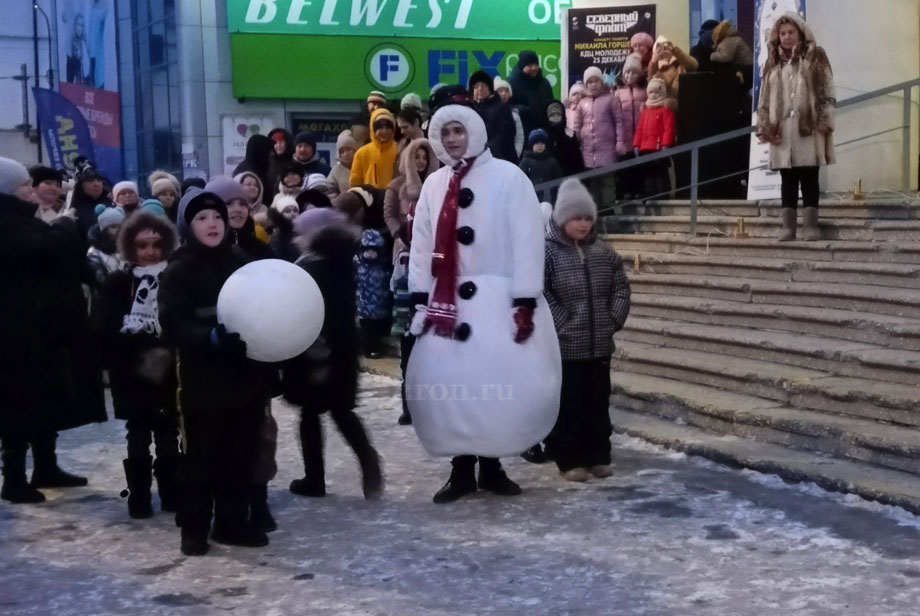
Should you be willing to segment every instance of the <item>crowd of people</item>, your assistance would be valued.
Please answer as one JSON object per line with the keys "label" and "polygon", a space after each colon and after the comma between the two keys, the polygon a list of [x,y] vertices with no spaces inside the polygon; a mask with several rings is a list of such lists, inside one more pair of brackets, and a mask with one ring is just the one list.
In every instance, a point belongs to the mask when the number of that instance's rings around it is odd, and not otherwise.
{"label": "crowd of people", "polygon": [[[279,395],[300,409],[299,435],[305,475],[288,486],[298,496],[325,496],[322,415],[328,413],[358,458],[365,498],[379,499],[385,486],[380,457],[356,412],[359,354],[375,359],[387,353],[386,337],[398,337],[403,375],[401,424],[413,424],[428,452],[453,457],[451,477],[433,499],[446,504],[481,488],[504,496],[521,493],[497,458],[519,453],[532,462],[554,461],[566,481],[610,477],[609,369],[614,333],[624,326],[630,307],[630,289],[620,257],[594,234],[598,199],[576,179],[563,180],[553,205],[538,203],[532,184],[668,146],[678,74],[696,62],[662,38],[638,37],[616,88],[608,90],[599,69],[591,68],[566,102],[554,99],[534,54],[526,51],[508,81],[477,72],[467,86],[438,86],[423,111],[420,97],[408,94],[394,113],[377,91],[366,99],[366,123],[339,134],[333,167],[318,157],[316,136],[279,129],[249,139],[246,157],[232,175],[183,181],[163,170],[149,174],[147,200],[134,181],[111,182],[86,158],[77,158],[72,182],[61,171],[0,158],[0,268],[5,300],[0,306],[0,336],[14,352],[0,357],[0,434],[3,468],[2,499],[14,503],[42,503],[41,488],[85,486],[88,480],[60,469],[55,453],[57,432],[107,419],[103,389],[107,377],[116,418],[126,420],[125,492],[131,518],[153,516],[152,483],[156,479],[161,510],[176,512],[183,554],[204,555],[209,542],[263,547],[276,526],[268,504],[268,484],[274,476],[277,433],[270,402]],[[318,341],[293,360],[270,365],[247,358],[246,342],[218,322],[215,306],[224,281],[248,261],[274,258],[296,263],[315,279],[323,296],[326,318]],[[828,152],[830,107],[822,106],[832,92],[827,60],[800,18],[777,21],[773,64],[767,64],[765,134],[775,149],[804,138],[815,156]],[[805,70],[825,70],[818,112],[804,119],[817,127],[808,139],[770,104],[798,58]],[[417,395],[419,383],[443,382],[444,371],[474,387],[498,376],[531,382],[498,412],[474,398],[447,403]],[[803,185],[808,208],[810,173],[790,171]],[[26,479],[26,453],[31,446],[34,465],[31,481]],[[649,180],[627,176],[616,181],[633,188]],[[720,23],[713,40],[737,37]],[[792,148],[792,169],[807,155]]]}

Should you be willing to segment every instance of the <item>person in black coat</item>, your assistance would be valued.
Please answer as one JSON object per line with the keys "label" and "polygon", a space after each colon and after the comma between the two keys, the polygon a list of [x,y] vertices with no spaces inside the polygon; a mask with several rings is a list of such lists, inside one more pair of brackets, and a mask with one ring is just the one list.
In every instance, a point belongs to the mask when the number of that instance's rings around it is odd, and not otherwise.
{"label": "person in black coat", "polygon": [[88,235],[90,230],[96,223],[97,217],[95,209],[98,204],[113,205],[111,201],[104,176],[85,158],[77,166],[77,170],[75,178],[75,185],[69,208],[73,211],[81,240],[88,243]]}
{"label": "person in black coat", "polygon": [[[103,283],[93,317],[103,351],[104,365],[109,372],[115,417],[126,421],[127,437],[127,457],[123,462],[128,490],[128,509],[131,518],[148,518],[152,516],[151,491],[152,475],[156,474],[161,510],[176,512],[178,504],[176,477],[178,468],[178,424],[175,405],[176,397],[175,364],[171,350],[162,340],[157,308],[157,297],[163,272],[178,242],[175,228],[168,220],[145,212],[138,212],[128,218],[119,233],[118,242],[119,253],[129,269],[111,273]],[[155,443],[156,461],[149,454],[151,442]]]}
{"label": "person in black coat", "polygon": [[282,371],[282,391],[287,402],[301,406],[300,434],[305,476],[290,483],[290,491],[297,495],[318,497],[325,496],[323,441],[320,415],[328,411],[342,435],[357,455],[362,472],[364,496],[368,499],[378,498],[384,489],[378,454],[370,442],[359,418],[354,411],[358,385],[358,337],[355,325],[356,307],[355,280],[352,261],[356,248],[359,228],[349,222],[345,214],[331,208],[314,208],[300,215],[295,223],[297,241],[304,253],[296,262],[314,278],[324,298],[325,318],[319,338],[306,352],[285,364]]}
{"label": "person in black coat", "polygon": [[[0,297],[0,336],[6,352],[0,353],[0,442],[2,446],[3,482],[0,498],[15,503],[35,503],[44,501],[44,496],[37,488],[83,486],[88,480],[65,472],[58,467],[55,451],[56,431],[106,420],[101,375],[91,349],[86,303],[80,283],[86,278],[84,246],[73,220],[62,216],[49,224],[35,217],[36,205],[21,199],[31,196],[31,182],[25,167],[10,159],[0,157]],[[31,486],[26,479],[26,454],[31,444],[34,464]]]}
{"label": "person in black coat", "polygon": [[717,20],[710,19],[702,23],[699,33],[699,39],[697,44],[692,47],[689,52],[691,56],[697,60],[699,65],[697,70],[701,72],[708,72],[713,70],[713,64],[711,58],[714,49],[713,32],[720,22]]}
{"label": "person in black coat", "polygon": [[520,52],[518,62],[508,79],[512,89],[511,105],[519,105],[522,109],[521,117],[525,134],[529,134],[533,129],[546,127],[546,122],[544,112],[549,102],[555,98],[550,83],[543,75],[539,63],[539,56],[533,50],[525,50]]}
{"label": "person in black coat", "polygon": [[[270,155],[270,160],[268,174],[269,179],[273,181],[280,177],[282,170],[291,162],[294,152],[294,139],[292,134],[284,128],[275,128],[268,133],[268,137],[272,140],[273,149]],[[278,192],[277,182],[271,188],[272,196]]]}
{"label": "person in black coat", "polygon": [[548,135],[543,129],[535,129],[528,137],[527,145],[528,149],[521,160],[520,167],[535,186],[539,184],[560,178],[562,174],[561,168],[556,160],[547,149]]}
{"label": "person in black coat", "polygon": [[547,148],[558,163],[564,176],[572,175],[585,171],[585,167],[580,144],[577,135],[568,130],[565,105],[557,99],[553,99],[546,107],[546,114],[548,125],[545,130],[548,136]]}
{"label": "person in black coat", "polygon": [[257,175],[265,189],[262,196],[262,203],[267,206],[271,204],[273,193],[271,188],[276,178],[269,176],[271,161],[270,157],[274,149],[274,143],[268,136],[256,134],[250,137],[247,143],[245,158],[234,170],[232,175],[236,176],[244,172],[251,172]]}
{"label": "person in black coat", "polygon": [[493,77],[481,70],[474,73],[469,79],[469,89],[473,96],[475,103],[474,107],[485,122],[488,140],[488,146],[493,156],[517,165],[519,161],[515,147],[515,124],[511,109],[494,91],[493,82]]}
{"label": "person in black coat", "polygon": [[269,389],[272,367],[246,358],[246,346],[237,333],[229,332],[217,321],[216,306],[219,293],[226,280],[248,260],[241,250],[231,245],[227,229],[228,215],[226,205],[217,195],[207,192],[190,193],[181,200],[178,215],[179,229],[186,242],[172,257],[163,274],[158,299],[159,317],[164,339],[176,349],[178,366],[179,410],[183,427],[184,460],[180,474],[183,492],[177,523],[182,529],[181,551],[187,555],[202,555],[208,551],[207,539],[213,507],[214,529],[211,538],[218,543],[254,547],[268,545],[267,535],[251,525],[248,517],[249,491]]}

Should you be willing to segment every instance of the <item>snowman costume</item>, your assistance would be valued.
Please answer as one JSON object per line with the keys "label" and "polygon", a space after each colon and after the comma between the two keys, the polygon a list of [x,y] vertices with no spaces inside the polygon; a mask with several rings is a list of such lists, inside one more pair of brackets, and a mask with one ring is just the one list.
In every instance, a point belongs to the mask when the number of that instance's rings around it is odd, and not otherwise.
{"label": "snowman costume", "polygon": [[[411,333],[418,335],[406,372],[407,399],[416,432],[425,449],[433,456],[475,455],[493,458],[517,454],[545,438],[555,423],[559,408],[561,379],[561,356],[551,314],[543,297],[544,232],[540,206],[529,179],[516,165],[494,158],[488,149],[486,128],[476,110],[458,103],[441,107],[430,121],[429,138],[435,153],[446,166],[430,175],[423,185],[413,222],[408,285],[417,306]],[[468,149],[462,160],[450,157],[441,140],[442,127],[452,122],[460,122],[468,132]],[[451,215],[451,196],[459,190],[459,197]],[[457,265],[453,276],[451,258]]]}

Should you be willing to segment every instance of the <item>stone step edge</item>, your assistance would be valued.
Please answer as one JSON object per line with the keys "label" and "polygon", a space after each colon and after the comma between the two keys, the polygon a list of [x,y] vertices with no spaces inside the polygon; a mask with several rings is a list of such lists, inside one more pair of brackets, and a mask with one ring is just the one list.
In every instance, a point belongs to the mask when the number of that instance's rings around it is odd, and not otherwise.
{"label": "stone step edge", "polygon": [[[879,230],[902,229],[900,228],[915,229],[920,228],[920,220],[914,219],[887,219],[835,217],[820,219],[819,226],[834,227],[857,228],[871,230],[881,227]],[[780,227],[782,223],[779,217],[766,217],[762,216],[752,217],[717,215],[698,215],[697,220],[697,225],[719,225],[736,226],[739,218],[744,219],[746,225]],[[630,223],[635,224],[651,223],[656,224],[685,224],[689,226],[690,220],[688,215],[636,215],[628,214],[609,218],[610,224]]]}
{"label": "stone step edge", "polygon": [[857,495],[867,500],[900,507],[914,514],[920,515],[920,483],[910,474],[861,462],[821,456],[768,443],[710,433],[695,427],[678,425],[674,422],[612,407],[610,411],[613,428],[617,433],[624,434],[689,455],[703,457],[734,468],[748,468],[759,472],[778,476],[785,481],[793,483],[811,482],[826,490]]}

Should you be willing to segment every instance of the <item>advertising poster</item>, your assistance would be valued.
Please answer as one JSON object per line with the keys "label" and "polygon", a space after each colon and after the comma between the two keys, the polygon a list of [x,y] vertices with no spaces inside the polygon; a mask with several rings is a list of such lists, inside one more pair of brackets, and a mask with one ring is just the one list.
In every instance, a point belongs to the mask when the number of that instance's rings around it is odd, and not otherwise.
{"label": "advertising poster", "polygon": [[248,139],[252,136],[258,134],[267,135],[276,125],[275,120],[269,116],[248,116],[228,115],[222,117],[223,172],[224,175],[232,176],[235,168],[244,160]]}
{"label": "advertising poster", "polygon": [[[755,11],[755,41],[754,50],[755,56],[752,123],[757,126],[757,111],[761,86],[762,73],[767,59],[769,37],[776,20],[785,12],[796,12],[805,18],[806,0],[756,0]],[[758,138],[752,133],[750,151],[750,167],[747,199],[752,200],[779,199],[781,195],[780,190],[781,179],[778,172],[774,172],[765,167],[769,160],[769,144],[760,144]]]}
{"label": "advertising poster", "polygon": [[93,145],[85,118],[78,108],[59,94],[47,88],[32,88],[37,107],[37,114],[40,119],[42,131],[42,137],[49,156],[52,167],[73,172],[75,168],[73,160],[79,156],[93,157]]}
{"label": "advertising poster", "polygon": [[655,4],[644,5],[581,9],[568,9],[566,19],[566,43],[564,50],[567,60],[567,78],[565,84],[565,91],[577,81],[581,80],[585,70],[593,65],[599,67],[605,75],[605,83],[610,85],[614,84],[622,69],[623,64],[631,51],[630,39],[635,33],[644,32],[655,38]]}
{"label": "advertising poster", "polygon": [[95,165],[112,181],[123,179],[120,103],[117,68],[116,33],[116,21],[113,0],[57,0],[59,65],[60,69],[59,89],[62,96],[73,103],[85,116],[93,143]]}

